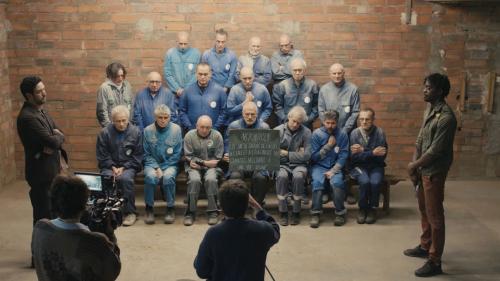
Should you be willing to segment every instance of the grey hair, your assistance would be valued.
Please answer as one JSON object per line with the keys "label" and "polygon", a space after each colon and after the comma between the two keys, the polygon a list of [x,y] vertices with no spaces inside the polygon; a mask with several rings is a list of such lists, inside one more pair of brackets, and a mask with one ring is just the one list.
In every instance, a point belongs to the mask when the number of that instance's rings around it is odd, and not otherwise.
{"label": "grey hair", "polygon": [[293,117],[297,118],[301,120],[301,123],[306,122],[308,118],[305,109],[301,106],[294,106],[288,113],[288,117],[289,119]]}
{"label": "grey hair", "polygon": [[305,60],[299,57],[292,59],[289,64],[291,68],[291,65],[295,62],[299,62],[305,70],[307,68],[307,64],[306,64]]}
{"label": "grey hair", "polygon": [[120,105],[113,107],[111,111],[111,116],[113,120],[116,115],[121,113],[126,115],[127,119],[131,118],[130,117],[130,112],[128,108],[124,105]]}
{"label": "grey hair", "polygon": [[164,104],[160,104],[154,109],[154,113],[156,117],[157,116],[161,115],[166,114],[170,116],[171,115],[171,111],[169,107],[168,106]]}

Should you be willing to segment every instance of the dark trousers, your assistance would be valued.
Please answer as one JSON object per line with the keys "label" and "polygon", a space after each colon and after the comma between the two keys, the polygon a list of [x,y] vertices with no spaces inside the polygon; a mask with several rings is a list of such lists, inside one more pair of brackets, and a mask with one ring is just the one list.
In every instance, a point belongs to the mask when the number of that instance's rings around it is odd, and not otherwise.
{"label": "dark trousers", "polygon": [[438,174],[430,176],[422,176],[422,185],[419,189],[417,194],[420,213],[421,213],[421,225],[422,229],[421,240],[421,247],[429,251],[429,259],[436,263],[440,263],[441,257],[443,253],[445,241],[445,221],[443,204],[444,196],[444,185],[446,178],[446,174]]}
{"label": "dark trousers", "polygon": [[47,182],[37,183],[29,182],[30,188],[29,195],[31,203],[33,210],[33,226],[39,220],[43,218],[50,219],[54,217],[51,214],[49,191],[51,182]]}
{"label": "dark trousers", "polygon": [[360,173],[356,178],[359,184],[359,208],[364,210],[375,208],[379,206],[379,199],[380,187],[383,180],[384,174],[384,167],[374,167],[370,169],[357,168]]}
{"label": "dark trousers", "polygon": [[268,182],[268,178],[266,175],[267,171],[232,171],[229,179],[240,179],[242,180],[246,178],[251,178],[251,193],[258,203],[262,205],[269,188]]}
{"label": "dark trousers", "polygon": [[[117,187],[121,192],[122,196],[125,200],[125,204],[122,206],[122,210],[125,215],[136,213],[135,198],[134,183],[134,179],[137,172],[133,169],[124,169],[121,175],[116,178]],[[112,177],[114,172],[110,169],[102,169],[101,174],[107,177]]]}

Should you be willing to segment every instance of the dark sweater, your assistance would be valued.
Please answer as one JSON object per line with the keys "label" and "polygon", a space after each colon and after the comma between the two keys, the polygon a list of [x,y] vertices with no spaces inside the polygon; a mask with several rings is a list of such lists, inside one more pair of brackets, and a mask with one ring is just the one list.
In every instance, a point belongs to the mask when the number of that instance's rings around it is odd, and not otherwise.
{"label": "dark sweater", "polygon": [[117,278],[121,270],[121,266],[118,247],[110,242],[105,235],[81,229],[68,230],[59,228],[45,218],[37,222],[33,230],[32,245],[34,261],[37,275],[39,281],[111,281]]}
{"label": "dark sweater", "polygon": [[279,241],[280,236],[279,227],[273,218],[264,211],[259,211],[257,214],[258,221],[244,218],[238,219],[226,219],[219,224],[209,229],[200,245],[198,253],[194,262],[194,266],[199,277],[205,279],[212,281],[259,281],[264,280],[264,272],[267,253],[271,247]]}

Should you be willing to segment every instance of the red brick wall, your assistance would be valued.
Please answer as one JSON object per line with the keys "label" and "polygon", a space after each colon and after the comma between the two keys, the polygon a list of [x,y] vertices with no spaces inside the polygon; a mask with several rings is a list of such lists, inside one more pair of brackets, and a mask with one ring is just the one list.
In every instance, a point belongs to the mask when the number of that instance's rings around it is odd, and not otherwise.
{"label": "red brick wall", "polygon": [[[327,71],[330,64],[340,61],[347,69],[347,78],[360,86],[362,105],[369,105],[377,111],[377,123],[385,129],[390,147],[388,162],[390,172],[402,175],[411,155],[425,105],[422,100],[421,89],[422,78],[432,70],[445,66],[453,81],[453,87],[449,102],[454,106],[459,72],[462,67],[470,67],[471,78],[477,78],[488,71],[489,64],[474,58],[486,55],[466,51],[465,47],[477,46],[469,37],[458,30],[465,25],[490,24],[493,28],[484,34],[483,40],[492,43],[490,37],[498,33],[500,24],[489,8],[476,8],[478,14],[471,14],[467,8],[444,8],[421,1],[414,1],[414,20],[412,25],[402,24],[402,14],[406,8],[404,0],[336,0],[324,1],[252,0],[232,1],[226,0],[204,1],[199,0],[181,1],[133,0],[67,1],[60,0],[36,1],[10,0],[6,10],[13,29],[9,34],[10,82],[14,101],[13,112],[17,112],[21,101],[17,86],[24,75],[35,74],[42,76],[48,89],[49,111],[68,136],[66,146],[70,153],[72,165],[78,169],[95,169],[95,141],[99,128],[95,118],[95,103],[96,89],[103,80],[105,65],[117,59],[128,67],[129,79],[136,90],[144,86],[145,74],[153,70],[161,70],[165,51],[174,45],[176,32],[183,30],[192,32],[192,45],[203,51],[212,46],[214,28],[223,27],[230,31],[228,46],[240,54],[246,50],[249,36],[256,34],[263,38],[263,53],[269,56],[277,48],[279,35],[284,32],[292,36],[296,48],[303,51],[309,66],[308,75],[321,84],[328,81]],[[472,82],[468,108],[481,108],[465,113],[464,130],[458,134],[456,148],[458,159],[484,159],[486,154],[482,152],[487,130],[479,99],[472,99],[478,90]],[[466,164],[456,161],[454,173],[467,176]],[[22,147],[16,145],[17,167],[22,167]],[[447,50],[446,59],[435,62],[439,55],[439,43]],[[496,158],[489,167],[498,167],[498,156],[487,156]],[[500,47],[495,46],[486,53],[495,53]]]}
{"label": "red brick wall", "polygon": [[6,19],[5,8],[6,6],[4,2],[0,0],[0,132],[0,191],[4,185],[15,179],[16,174],[15,171],[14,136],[10,133],[14,131],[13,120],[11,115],[12,111],[12,104],[10,94],[9,74],[7,52],[7,31],[9,27]]}

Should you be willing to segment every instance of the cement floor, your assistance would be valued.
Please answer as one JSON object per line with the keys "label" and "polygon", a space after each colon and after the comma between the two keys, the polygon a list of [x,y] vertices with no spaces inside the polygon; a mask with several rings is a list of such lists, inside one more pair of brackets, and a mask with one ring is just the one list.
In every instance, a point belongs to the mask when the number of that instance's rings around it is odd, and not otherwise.
{"label": "cement floor", "polygon": [[[423,260],[403,256],[401,251],[418,243],[419,229],[419,218],[410,182],[402,182],[392,188],[391,213],[387,216],[382,216],[375,225],[358,225],[355,221],[356,210],[354,206],[349,206],[348,223],[342,227],[333,227],[331,209],[327,209],[328,215],[323,215],[323,223],[319,229],[312,229],[308,226],[309,214],[304,210],[302,225],[283,227],[281,241],[269,251],[267,264],[276,280],[282,281],[305,280],[364,280],[417,280],[412,271],[423,264]],[[432,280],[500,280],[500,207],[498,200],[500,196],[500,181],[447,181],[445,204],[447,224],[447,238],[443,260],[443,274]],[[121,249],[122,271],[118,280],[124,281],[133,280],[172,280],[181,281],[198,280],[192,265],[199,243],[208,227],[204,217],[200,217],[194,226],[188,228],[183,226],[180,217],[182,210],[177,208],[178,219],[174,225],[163,225],[160,208],[157,212],[157,223],[151,226],[143,224],[142,218],[132,227],[121,227],[116,232]],[[0,231],[0,281],[21,281],[36,280],[35,271],[28,268],[31,230],[31,208],[27,194],[28,189],[25,182],[20,181],[3,188],[0,194],[0,220],[2,224]],[[276,214],[274,195],[269,195],[271,213]],[[143,200],[138,198],[139,211],[143,212]],[[182,198],[178,198],[179,206],[182,207]],[[272,279],[266,273],[266,280]]]}

